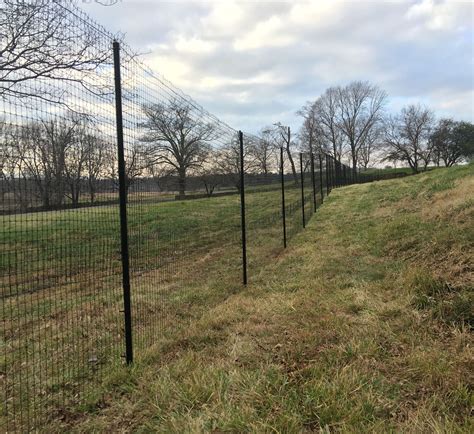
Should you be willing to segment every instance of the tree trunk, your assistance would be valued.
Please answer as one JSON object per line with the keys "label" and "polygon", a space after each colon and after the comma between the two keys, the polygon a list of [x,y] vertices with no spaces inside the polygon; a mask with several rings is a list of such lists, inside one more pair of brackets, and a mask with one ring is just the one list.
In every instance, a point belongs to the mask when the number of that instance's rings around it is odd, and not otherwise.
{"label": "tree trunk", "polygon": [[287,149],[286,147],[288,157],[292,170],[294,180],[295,184],[298,184],[298,179],[296,171],[296,169],[293,158],[292,157],[291,152],[289,148],[289,144],[287,144]]}
{"label": "tree trunk", "polygon": [[79,186],[77,185],[73,185],[71,193],[72,206],[78,206],[79,202],[80,192]]}
{"label": "tree trunk", "polygon": [[181,167],[178,171],[178,176],[179,194],[179,198],[182,199],[185,197],[186,185],[186,169],[182,168]]}
{"label": "tree trunk", "polygon": [[46,189],[45,191],[42,195],[42,199],[43,205],[44,208],[49,209],[50,207],[50,196],[48,191]]}
{"label": "tree trunk", "polygon": [[95,199],[95,188],[93,184],[94,181],[90,178],[89,179],[89,183],[88,181],[89,186],[90,204],[94,203]]}
{"label": "tree trunk", "polygon": [[356,180],[357,176],[357,157],[355,153],[356,152],[352,152],[352,165],[354,177]]}

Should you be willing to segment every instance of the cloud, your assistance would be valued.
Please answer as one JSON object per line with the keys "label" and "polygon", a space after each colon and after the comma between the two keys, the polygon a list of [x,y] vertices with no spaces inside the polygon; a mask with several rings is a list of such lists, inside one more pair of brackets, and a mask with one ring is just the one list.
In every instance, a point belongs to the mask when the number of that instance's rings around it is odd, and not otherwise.
{"label": "cloud", "polygon": [[234,43],[235,50],[240,51],[252,50],[260,48],[279,47],[289,46],[296,41],[293,35],[288,34],[286,31],[287,20],[283,17],[275,16],[271,16],[266,20],[257,23],[254,29],[246,34],[242,37],[237,37]]}
{"label": "cloud", "polygon": [[471,14],[471,22],[472,20],[472,3],[468,2],[454,1],[445,1],[443,2],[431,0],[422,0],[409,7],[406,14],[407,20],[420,21],[427,29],[434,30],[462,30],[466,24],[469,25],[469,11]]}
{"label": "cloud", "polygon": [[151,52],[143,59],[212,112],[235,127],[255,131],[264,125],[280,121],[296,127],[301,123],[295,113],[305,101],[316,98],[327,87],[358,79],[367,79],[385,89],[393,101],[390,108],[399,109],[405,102],[420,101],[428,104],[441,115],[474,121],[473,99],[474,39],[473,6],[472,2],[420,0],[415,2],[335,1],[258,2],[221,1],[217,2],[161,2],[124,0],[114,6],[106,8],[88,3],[82,6],[108,28],[124,31],[130,44],[141,52]]}

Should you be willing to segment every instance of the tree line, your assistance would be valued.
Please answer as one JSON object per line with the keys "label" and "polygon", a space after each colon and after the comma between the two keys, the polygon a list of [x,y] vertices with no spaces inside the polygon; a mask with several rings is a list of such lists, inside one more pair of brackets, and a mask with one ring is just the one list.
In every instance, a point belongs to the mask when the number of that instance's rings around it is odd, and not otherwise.
{"label": "tree line", "polygon": [[375,162],[401,163],[411,168],[414,173],[425,170],[429,164],[449,166],[471,159],[474,154],[474,125],[468,122],[442,118],[437,120],[433,110],[420,104],[411,104],[403,107],[399,113],[389,114],[385,111],[388,98],[387,93],[371,83],[362,81],[355,81],[343,86],[330,87],[314,101],[306,103],[297,113],[304,119],[299,134],[300,147],[316,152],[321,149],[332,155],[339,161],[347,160],[355,172],[359,168],[366,169]]}
{"label": "tree line", "polygon": [[[67,115],[16,124],[6,120],[0,121],[0,185],[3,196],[10,194],[14,196],[15,206],[25,210],[37,204],[44,209],[58,208],[66,204],[76,206],[83,202],[95,203],[99,193],[118,191],[117,154],[115,135],[101,132],[101,127],[86,117],[71,113]],[[136,126],[138,139],[127,141],[125,149],[126,191],[139,182],[152,191],[176,190],[179,198],[184,198],[188,189],[188,179],[193,177],[193,188],[203,189],[210,197],[218,186],[240,190],[240,147],[237,132],[233,130],[222,131],[222,127],[219,123],[197,115],[194,106],[188,101],[178,97],[162,102],[141,106],[142,121]],[[260,137],[247,137],[244,155],[244,169],[247,174],[261,174],[265,178],[279,167],[276,149],[268,133]]]}
{"label": "tree line", "polygon": [[[369,167],[374,158],[389,162],[404,162],[416,173],[431,164],[450,166],[471,157],[473,153],[474,129],[472,124],[445,119],[435,121],[433,111],[419,105],[411,105],[402,109],[399,114],[387,115],[384,110],[386,94],[375,86],[362,82],[354,82],[344,87],[330,88],[313,103],[308,103],[298,112],[303,118],[303,124],[295,140],[291,140],[289,129],[279,124],[265,127],[255,136],[246,137],[244,151],[244,169],[246,174],[261,175],[263,180],[280,171],[280,147],[284,147],[286,160],[296,183],[298,178],[292,150],[299,150],[316,154],[322,151],[333,155],[338,161],[349,160],[354,169]],[[3,193],[14,193],[16,205],[25,210],[34,201],[46,209],[59,207],[67,203],[77,207],[81,201],[96,202],[99,191],[116,190],[118,177],[115,139],[100,133],[100,127],[86,117],[71,113],[66,116],[15,125],[0,121],[1,154],[0,173]],[[222,125],[206,117],[200,117],[191,102],[177,96],[166,101],[141,105],[141,121],[136,126],[138,138],[126,145],[126,191],[139,180],[153,180],[153,190],[160,191],[171,188],[164,180],[173,177],[176,181],[174,186],[179,198],[185,198],[190,176],[210,197],[219,186],[240,190],[240,145],[235,130],[222,130]]]}

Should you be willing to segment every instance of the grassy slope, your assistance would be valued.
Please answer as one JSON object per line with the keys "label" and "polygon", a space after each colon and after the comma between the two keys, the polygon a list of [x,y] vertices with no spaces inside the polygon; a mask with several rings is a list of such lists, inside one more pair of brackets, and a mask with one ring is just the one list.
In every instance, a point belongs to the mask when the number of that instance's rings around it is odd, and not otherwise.
{"label": "grassy slope", "polygon": [[[99,389],[89,397],[89,403],[61,421],[62,428],[79,430],[193,432],[208,431],[295,432],[325,429],[347,431],[447,431],[472,432],[474,427],[468,415],[472,406],[473,366],[472,341],[472,270],[474,165],[438,170],[413,177],[349,187],[335,190],[304,231],[295,237],[286,252],[253,279],[248,288],[232,295],[192,320],[190,327],[168,335],[148,350],[148,355],[128,373],[125,368],[111,372],[104,384],[104,393]],[[208,294],[221,289],[218,279],[206,288]],[[60,429],[59,422],[54,421],[50,429]]]}

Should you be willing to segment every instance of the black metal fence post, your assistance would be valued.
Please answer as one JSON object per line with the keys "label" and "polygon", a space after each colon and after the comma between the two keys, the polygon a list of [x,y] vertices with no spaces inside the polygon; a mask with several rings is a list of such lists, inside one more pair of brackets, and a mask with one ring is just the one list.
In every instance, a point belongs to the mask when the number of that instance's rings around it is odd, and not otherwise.
{"label": "black metal fence post", "polygon": [[332,164],[331,163],[332,173],[332,188],[337,188],[337,162],[334,156],[331,158]]}
{"label": "black metal fence post", "polygon": [[331,190],[337,187],[336,180],[336,161],[334,157],[331,157]]}
{"label": "black metal fence post", "polygon": [[121,242],[122,275],[123,289],[124,315],[125,333],[126,363],[129,364],[133,362],[132,327],[131,304],[130,271],[127,218],[127,198],[126,179],[125,158],[124,151],[123,128],[122,101],[120,63],[120,46],[118,42],[114,40],[113,45],[114,67],[115,91],[116,122],[119,189],[120,224]]}
{"label": "black metal fence post", "polygon": [[240,185],[241,207],[241,223],[242,245],[242,256],[243,278],[243,284],[246,285],[247,283],[247,260],[246,237],[246,232],[245,209],[245,195],[244,172],[244,156],[243,135],[242,131],[239,131],[240,155]]}
{"label": "black metal fence post", "polygon": [[335,162],[336,168],[336,183],[337,187],[340,187],[341,185],[341,167],[340,163],[336,158]]}
{"label": "black metal fence post", "polygon": [[323,169],[322,156],[320,152],[319,157],[319,167],[320,187],[321,199],[321,203],[323,203],[324,199],[323,179]]}
{"label": "black metal fence post", "polygon": [[283,240],[284,248],[288,247],[287,246],[286,220],[286,216],[285,193],[284,170],[284,151],[283,147],[280,147],[280,160],[281,182],[281,192],[282,210],[282,214],[283,236]]}
{"label": "black metal fence post", "polygon": [[342,168],[343,166],[343,181],[344,185],[347,185],[346,169],[346,167],[343,163]]}
{"label": "black metal fence post", "polygon": [[302,220],[303,228],[305,228],[305,212],[304,205],[305,207],[304,192],[304,181],[303,164],[303,160],[301,151],[299,155],[300,159],[300,171],[301,187],[301,191],[302,211]]}
{"label": "black metal fence post", "polygon": [[326,195],[329,195],[330,190],[329,181],[329,157],[326,153],[325,155],[326,163]]}
{"label": "black metal fence post", "polygon": [[312,181],[313,197],[314,212],[316,212],[317,205],[316,196],[316,191],[315,172],[314,155],[311,151],[310,155],[311,161],[311,177]]}

